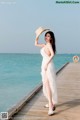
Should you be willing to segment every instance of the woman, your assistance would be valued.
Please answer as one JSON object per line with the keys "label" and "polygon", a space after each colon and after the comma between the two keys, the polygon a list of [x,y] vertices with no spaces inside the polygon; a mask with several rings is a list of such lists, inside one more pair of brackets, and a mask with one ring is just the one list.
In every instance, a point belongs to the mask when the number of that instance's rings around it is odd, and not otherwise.
{"label": "woman", "polygon": [[48,115],[50,115],[54,114],[55,106],[56,103],[57,105],[58,101],[57,94],[56,79],[55,66],[54,68],[53,58],[56,53],[55,37],[53,32],[51,31],[49,31],[45,33],[45,38],[46,44],[39,44],[38,42],[40,34],[36,37],[35,42],[35,46],[42,47],[40,51],[41,54],[43,58],[41,67],[41,71],[43,86],[43,91],[44,95],[47,99],[48,100],[48,104],[45,105],[45,107],[49,107]]}

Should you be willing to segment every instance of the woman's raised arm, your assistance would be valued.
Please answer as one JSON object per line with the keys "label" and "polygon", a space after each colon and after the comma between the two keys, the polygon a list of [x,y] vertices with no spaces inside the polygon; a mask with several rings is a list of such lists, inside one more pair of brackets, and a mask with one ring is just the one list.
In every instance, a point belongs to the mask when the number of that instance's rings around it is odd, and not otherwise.
{"label": "woman's raised arm", "polygon": [[42,47],[46,46],[44,45],[46,44],[40,44],[38,43],[39,37],[40,36],[36,37],[35,42],[35,46]]}

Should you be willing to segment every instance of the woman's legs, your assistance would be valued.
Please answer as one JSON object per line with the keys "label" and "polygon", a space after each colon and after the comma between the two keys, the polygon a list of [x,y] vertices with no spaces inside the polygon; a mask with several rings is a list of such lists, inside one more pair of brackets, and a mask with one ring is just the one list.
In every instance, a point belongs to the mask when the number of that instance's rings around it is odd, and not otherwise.
{"label": "woman's legs", "polygon": [[52,95],[52,94],[49,82],[47,75],[46,73],[45,75],[45,85],[44,83],[45,86],[47,97],[49,104],[49,109],[52,109],[53,108]]}
{"label": "woman's legs", "polygon": [[49,102],[48,106],[49,104],[49,108],[53,108],[51,107],[55,105],[54,104],[52,98],[52,93],[49,82],[47,74],[49,73],[43,71],[41,72],[43,84],[43,91],[44,95],[48,101]]}
{"label": "woman's legs", "polygon": [[46,79],[46,83],[45,83],[47,95],[49,104],[49,109],[52,109],[52,95],[49,83],[48,79]]}

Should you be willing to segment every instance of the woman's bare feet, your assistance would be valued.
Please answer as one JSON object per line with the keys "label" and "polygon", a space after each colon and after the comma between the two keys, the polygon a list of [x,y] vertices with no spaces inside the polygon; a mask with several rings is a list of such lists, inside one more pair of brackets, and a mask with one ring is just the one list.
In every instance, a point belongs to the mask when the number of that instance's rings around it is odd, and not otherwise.
{"label": "woman's bare feet", "polygon": [[48,113],[49,116],[54,114],[56,112],[52,110],[49,110]]}
{"label": "woman's bare feet", "polygon": [[[49,104],[47,104],[43,106],[46,108],[49,108]],[[52,105],[53,108],[51,109],[55,110],[56,108],[56,106],[52,104]]]}
{"label": "woman's bare feet", "polygon": [[49,108],[49,105],[47,104],[43,106],[46,108]]}
{"label": "woman's bare feet", "polygon": [[54,104],[49,104],[49,108],[48,115],[50,115],[54,114],[53,105]]}

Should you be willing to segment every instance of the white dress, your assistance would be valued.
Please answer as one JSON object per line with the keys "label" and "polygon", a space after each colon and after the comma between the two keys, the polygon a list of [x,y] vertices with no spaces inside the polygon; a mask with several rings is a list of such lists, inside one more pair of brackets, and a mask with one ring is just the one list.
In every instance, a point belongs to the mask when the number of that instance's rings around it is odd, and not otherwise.
{"label": "white dress", "polygon": [[42,61],[41,69],[41,73],[43,85],[43,92],[44,96],[48,99],[45,87],[45,85],[44,85],[46,81],[46,76],[48,78],[51,90],[52,94],[52,100],[54,104],[57,104],[58,102],[57,90],[56,81],[56,73],[53,61],[52,59],[50,63],[49,63],[46,71],[44,70],[44,66],[48,60],[49,58],[49,56],[45,53],[44,48],[43,46],[40,51],[41,54],[43,58]]}

